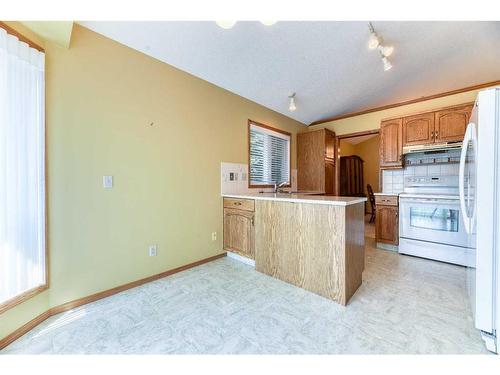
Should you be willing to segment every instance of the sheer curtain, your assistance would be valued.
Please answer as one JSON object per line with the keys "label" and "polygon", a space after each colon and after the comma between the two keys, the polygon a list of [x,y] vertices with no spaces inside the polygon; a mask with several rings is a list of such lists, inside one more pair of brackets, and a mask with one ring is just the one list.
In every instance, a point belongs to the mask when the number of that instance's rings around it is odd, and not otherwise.
{"label": "sheer curtain", "polygon": [[35,50],[0,28],[0,304],[26,291],[46,283],[45,266],[45,174],[44,135],[45,131],[44,110],[44,53]]}

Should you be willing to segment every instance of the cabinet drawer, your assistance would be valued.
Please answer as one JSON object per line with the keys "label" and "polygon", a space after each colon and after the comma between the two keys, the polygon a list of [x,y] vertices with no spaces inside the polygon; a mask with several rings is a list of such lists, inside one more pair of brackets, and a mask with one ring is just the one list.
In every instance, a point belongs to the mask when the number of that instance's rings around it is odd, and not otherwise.
{"label": "cabinet drawer", "polygon": [[375,198],[376,205],[383,205],[398,206],[398,196],[378,195],[376,195]]}
{"label": "cabinet drawer", "polygon": [[229,198],[225,198],[223,199],[224,203],[224,208],[230,208],[243,210],[250,211],[254,212],[254,200],[246,199]]}

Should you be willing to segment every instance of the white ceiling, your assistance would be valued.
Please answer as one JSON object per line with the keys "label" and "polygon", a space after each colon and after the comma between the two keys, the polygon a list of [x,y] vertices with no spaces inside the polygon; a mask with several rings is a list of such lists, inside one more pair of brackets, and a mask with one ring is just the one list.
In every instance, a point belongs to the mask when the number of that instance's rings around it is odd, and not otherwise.
{"label": "white ceiling", "polygon": [[[378,52],[367,49],[368,32],[367,22],[279,22],[269,27],[257,22],[239,22],[231,30],[222,29],[213,22],[93,22],[78,22],[84,26],[117,41],[260,104],[307,124],[320,119],[425,96],[500,79],[500,22],[373,22],[374,27],[388,45],[393,45],[396,49],[391,57],[394,69],[384,72]],[[288,112],[288,94],[296,92],[297,111]]]}

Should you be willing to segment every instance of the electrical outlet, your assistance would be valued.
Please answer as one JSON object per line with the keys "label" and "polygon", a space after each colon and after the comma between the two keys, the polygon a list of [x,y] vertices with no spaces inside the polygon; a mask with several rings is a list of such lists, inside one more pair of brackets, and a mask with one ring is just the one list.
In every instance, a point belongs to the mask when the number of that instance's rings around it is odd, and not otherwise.
{"label": "electrical outlet", "polygon": [[152,245],[150,246],[149,247],[149,255],[150,257],[158,255],[157,254],[157,245]]}
{"label": "electrical outlet", "polygon": [[217,232],[212,232],[211,238],[212,236],[212,241],[216,241],[217,239]]}
{"label": "electrical outlet", "polygon": [[103,188],[107,189],[111,189],[113,186],[113,176],[112,176],[106,175],[108,176],[103,176]]}

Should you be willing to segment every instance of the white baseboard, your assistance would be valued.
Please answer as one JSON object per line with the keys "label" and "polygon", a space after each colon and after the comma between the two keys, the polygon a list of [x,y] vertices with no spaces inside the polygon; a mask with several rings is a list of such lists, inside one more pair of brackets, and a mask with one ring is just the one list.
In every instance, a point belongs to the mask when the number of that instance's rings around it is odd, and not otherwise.
{"label": "white baseboard", "polygon": [[255,260],[245,257],[229,251],[227,251],[227,256],[231,258],[239,261],[248,265],[255,267]]}

